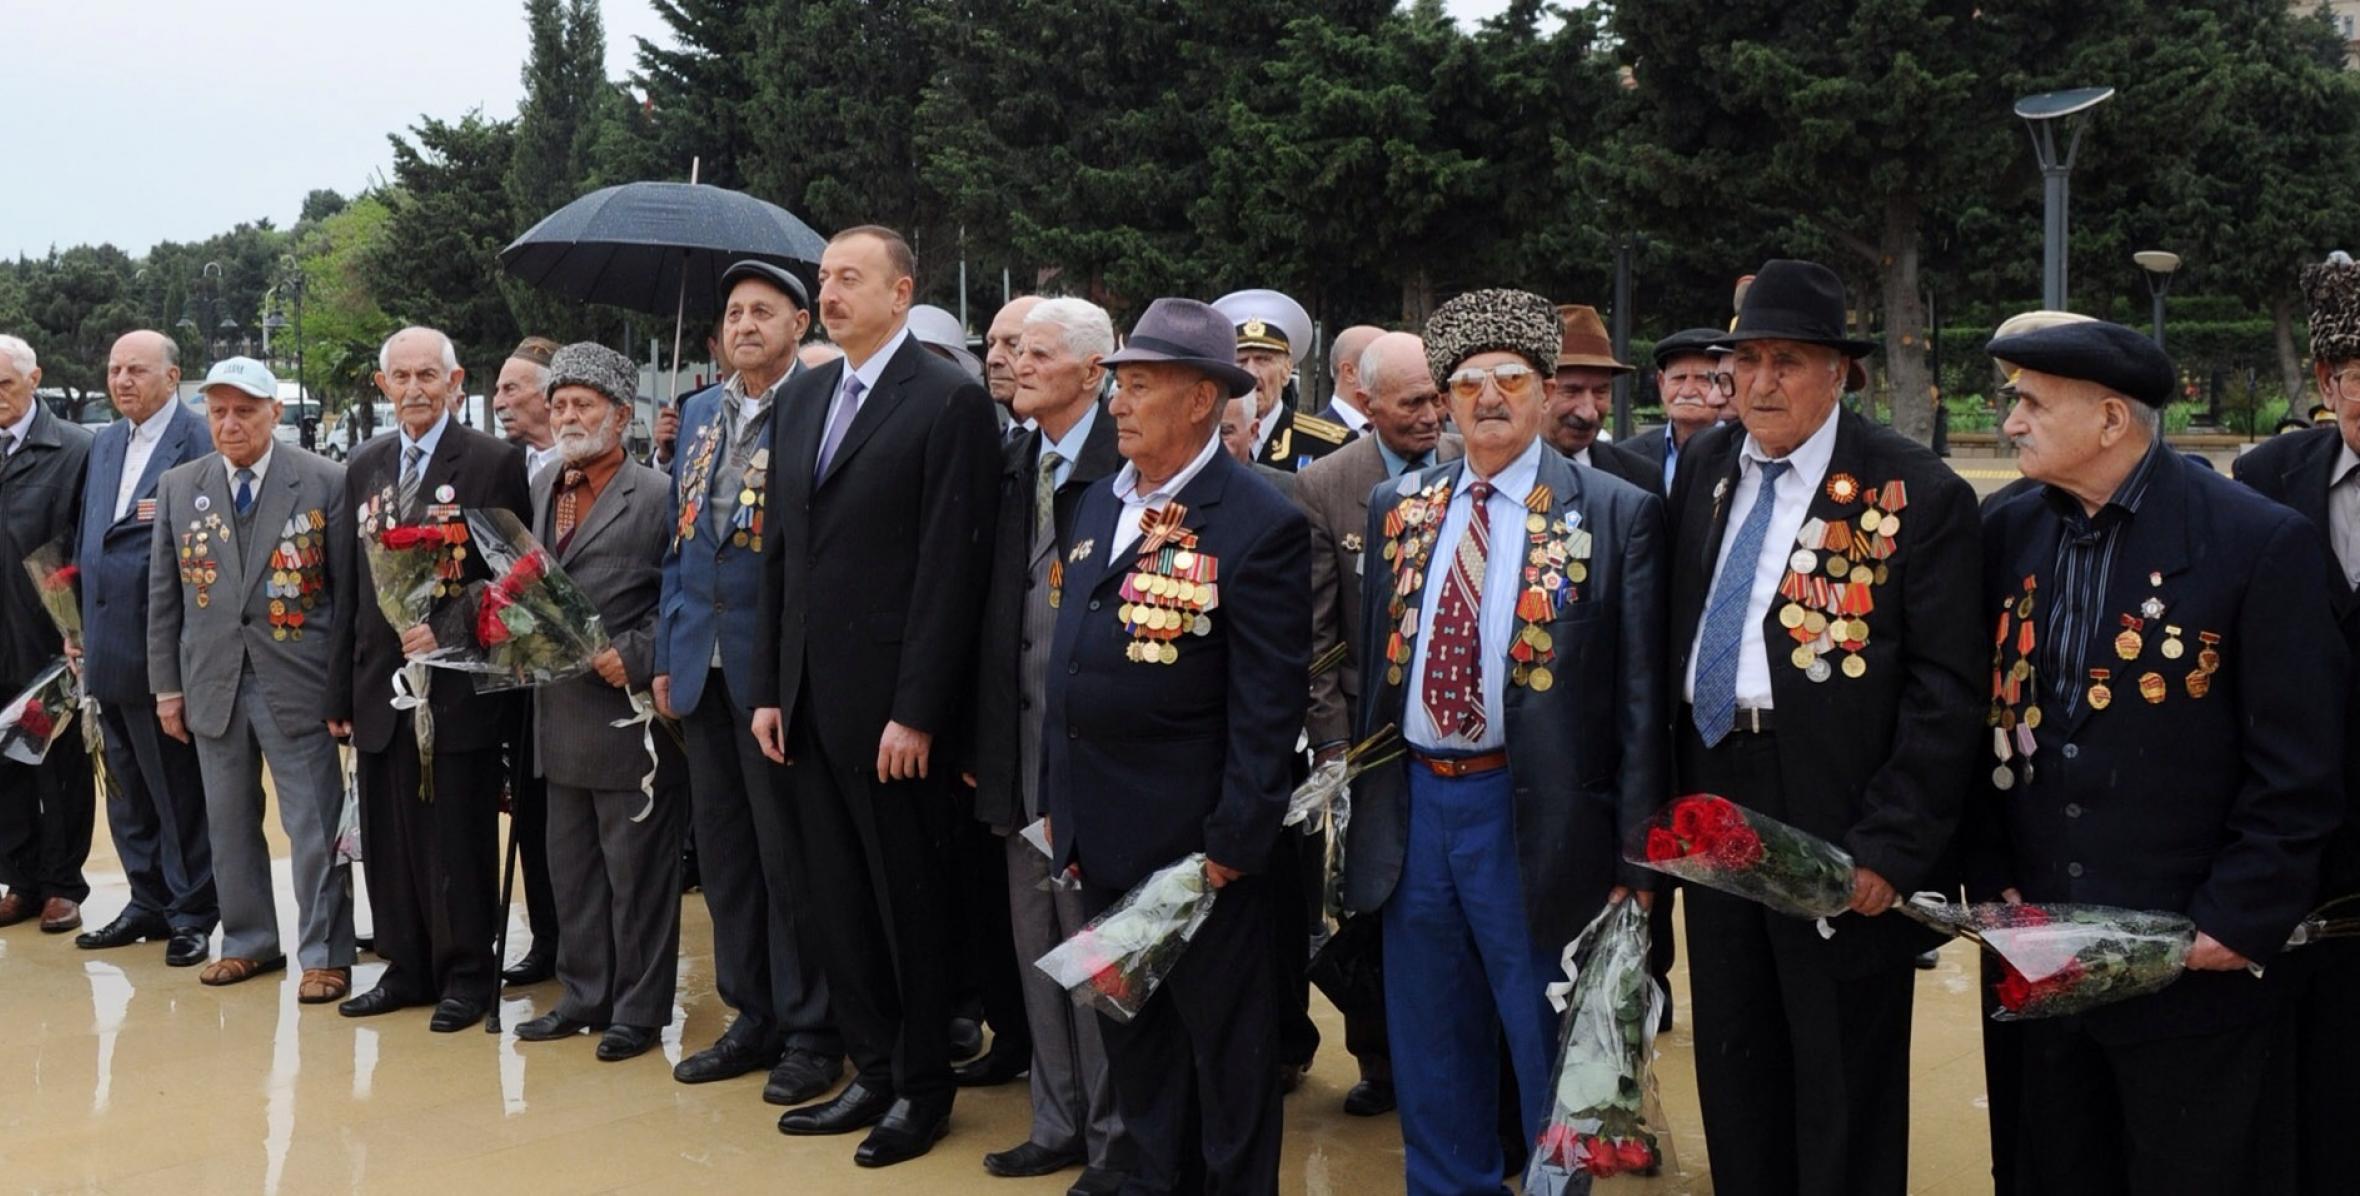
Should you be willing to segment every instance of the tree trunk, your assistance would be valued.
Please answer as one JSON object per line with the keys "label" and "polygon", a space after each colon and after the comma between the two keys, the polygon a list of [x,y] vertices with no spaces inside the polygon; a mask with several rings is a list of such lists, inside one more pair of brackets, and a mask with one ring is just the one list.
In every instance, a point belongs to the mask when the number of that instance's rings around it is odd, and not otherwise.
{"label": "tree trunk", "polygon": [[2282,293],[2272,299],[2271,307],[2277,364],[2289,414],[2302,419],[2310,404],[2305,394],[2307,381],[2293,335],[2293,300],[2290,294]]}
{"label": "tree trunk", "polygon": [[1919,204],[1914,196],[1901,195],[1887,199],[1878,265],[1883,297],[1885,337],[1882,352],[1890,385],[1892,427],[1922,444],[1931,442],[1935,422],[1932,383],[1926,360],[1926,324],[1920,283]]}

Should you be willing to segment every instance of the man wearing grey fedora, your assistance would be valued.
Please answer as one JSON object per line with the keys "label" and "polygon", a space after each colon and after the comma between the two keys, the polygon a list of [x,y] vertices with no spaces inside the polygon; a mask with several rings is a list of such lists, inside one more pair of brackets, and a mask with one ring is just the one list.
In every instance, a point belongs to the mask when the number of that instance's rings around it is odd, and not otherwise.
{"label": "man wearing grey fedora", "polygon": [[159,483],[149,574],[148,668],[163,733],[194,745],[200,766],[223,935],[220,957],[199,972],[204,985],[228,985],[284,969],[269,847],[264,836],[262,766],[270,767],[299,913],[300,1002],[317,1005],[345,996],[355,955],[350,867],[335,858],[344,789],[337,745],[325,718],[333,636],[353,543],[326,534],[346,504],[343,466],[273,438],[281,413],[277,381],[260,361],[235,356],[215,364],[201,388],[215,452],[166,471]]}
{"label": "man wearing grey fedora", "polygon": [[562,920],[556,963],[564,994],[550,1012],[517,1027],[521,1040],[546,1042],[604,1026],[596,1057],[613,1063],[646,1052],[671,1020],[677,973],[682,823],[688,811],[670,792],[684,766],[671,735],[646,725],[663,552],[673,528],[668,477],[628,459],[622,446],[636,394],[636,367],[623,354],[591,342],[558,349],[550,364],[549,393],[560,461],[532,481],[533,529],[551,556],[594,604],[611,642],[592,662],[592,672],[535,689],[532,728],[534,756],[549,793],[547,858]]}

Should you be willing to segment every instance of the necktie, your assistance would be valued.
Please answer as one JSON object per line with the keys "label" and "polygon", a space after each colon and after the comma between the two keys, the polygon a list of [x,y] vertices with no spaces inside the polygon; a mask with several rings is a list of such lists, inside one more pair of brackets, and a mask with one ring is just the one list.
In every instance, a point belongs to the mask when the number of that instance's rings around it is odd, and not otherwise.
{"label": "necktie", "polygon": [[1761,483],[1755,502],[1737,533],[1712,592],[1704,615],[1695,673],[1693,720],[1705,745],[1711,748],[1727,736],[1734,724],[1735,690],[1744,625],[1757,567],[1775,505],[1775,483],[1790,467],[1786,461],[1769,461],[1760,465]]}
{"label": "necktie", "polygon": [[253,504],[252,484],[254,480],[254,475],[251,469],[241,468],[236,473],[237,488],[234,497],[236,514],[242,518],[250,514]]}
{"label": "necktie", "polygon": [[580,468],[568,467],[562,473],[559,484],[560,491],[556,506],[555,519],[555,535],[561,546],[570,536],[576,524],[579,490],[584,478],[584,472]]}
{"label": "necktie", "polygon": [[1482,706],[1482,658],[1478,623],[1488,559],[1488,498],[1494,490],[1488,482],[1476,481],[1468,489],[1472,510],[1464,533],[1459,540],[1438,605],[1423,677],[1421,700],[1438,733],[1446,738],[1458,733],[1470,740],[1481,739],[1488,725]]}
{"label": "necktie", "polygon": [[1039,461],[1034,510],[1034,545],[1040,545],[1049,533],[1054,518],[1054,499],[1057,486],[1057,471],[1064,462],[1063,456],[1054,449],[1048,449]]}
{"label": "necktie", "polygon": [[815,476],[822,478],[826,476],[833,459],[857,411],[859,398],[865,388],[858,375],[848,375],[841,397],[825,431]]}
{"label": "necktie", "polygon": [[413,517],[416,512],[416,503],[420,480],[419,466],[424,454],[422,447],[413,444],[404,446],[403,467],[399,481],[398,500],[402,517]]}

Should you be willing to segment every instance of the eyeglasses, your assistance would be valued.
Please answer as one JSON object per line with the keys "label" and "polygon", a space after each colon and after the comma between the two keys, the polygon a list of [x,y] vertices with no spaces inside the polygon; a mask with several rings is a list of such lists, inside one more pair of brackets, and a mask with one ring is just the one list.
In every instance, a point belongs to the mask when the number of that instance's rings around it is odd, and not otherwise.
{"label": "eyeglasses", "polygon": [[1462,401],[1474,401],[1480,397],[1487,383],[1496,388],[1503,397],[1512,400],[1520,400],[1532,394],[1540,379],[1539,372],[1525,364],[1508,363],[1486,369],[1474,368],[1461,369],[1449,377],[1448,385],[1453,397]]}
{"label": "eyeglasses", "polygon": [[1734,374],[1725,371],[1714,372],[1671,374],[1667,373],[1660,376],[1659,389],[1668,393],[1690,382],[1701,382],[1707,389],[1719,392],[1725,396],[1734,396],[1736,387]]}
{"label": "eyeglasses", "polygon": [[2346,399],[2360,399],[2360,366],[2355,366],[2331,375],[2331,382],[2337,394]]}

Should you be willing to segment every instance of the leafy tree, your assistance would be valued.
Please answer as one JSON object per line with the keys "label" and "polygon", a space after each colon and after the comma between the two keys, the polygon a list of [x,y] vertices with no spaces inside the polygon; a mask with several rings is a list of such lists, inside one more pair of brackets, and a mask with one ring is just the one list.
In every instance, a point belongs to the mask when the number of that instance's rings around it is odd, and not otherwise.
{"label": "leafy tree", "polygon": [[745,185],[740,159],[751,139],[743,120],[747,98],[755,94],[758,76],[771,68],[758,52],[758,27],[778,20],[779,0],[652,0],[657,14],[672,31],[669,45],[637,39],[638,71],[633,80],[646,94],[653,135],[652,162],[658,165],[641,177],[686,179],[692,161],[700,163],[699,180],[738,190]]}
{"label": "leafy tree", "polygon": [[504,167],[514,156],[514,125],[472,112],[455,124],[428,118],[412,129],[416,142],[393,136],[394,184],[382,197],[389,214],[385,233],[361,252],[360,275],[380,307],[401,324],[427,324],[443,331],[455,341],[463,364],[481,379],[508,354],[522,334],[502,290],[498,253],[521,229],[503,186]]}
{"label": "leafy tree", "polygon": [[304,383],[331,414],[357,398],[374,399],[371,376],[378,347],[399,324],[381,307],[371,281],[371,266],[385,254],[394,223],[394,211],[383,195],[363,194],[315,226],[304,239],[296,255],[305,288],[300,322],[287,330],[302,358]]}
{"label": "leafy tree", "polygon": [[139,314],[128,284],[136,271],[131,258],[112,245],[76,246],[35,262],[23,273],[22,312],[30,327],[20,334],[33,344],[42,364],[44,386],[65,390],[64,417],[78,420],[86,404],[104,394],[105,364],[115,338],[140,326]]}
{"label": "leafy tree", "polygon": [[323,221],[344,210],[349,202],[338,192],[331,189],[314,189],[307,194],[301,208],[298,223],[308,225]]}
{"label": "leafy tree", "polygon": [[[599,113],[610,90],[604,79],[605,38],[597,0],[527,0],[525,7],[531,48],[522,74],[525,91],[514,126],[510,159],[504,176],[505,210],[515,218],[506,235],[511,238],[588,190],[589,157],[600,136]],[[500,283],[517,323],[561,340],[579,339],[590,325],[580,305],[547,296],[520,283],[504,279]]]}

